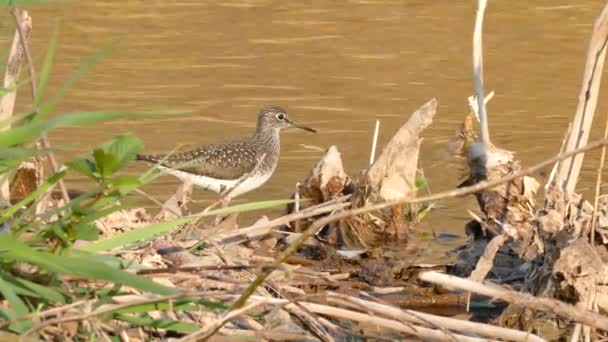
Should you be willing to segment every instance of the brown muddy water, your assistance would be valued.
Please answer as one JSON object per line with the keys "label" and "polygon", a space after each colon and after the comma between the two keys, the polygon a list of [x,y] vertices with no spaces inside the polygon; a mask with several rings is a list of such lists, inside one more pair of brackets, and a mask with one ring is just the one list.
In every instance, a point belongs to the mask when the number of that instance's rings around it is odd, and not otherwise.
{"label": "brown muddy water", "polygon": [[[51,134],[52,143],[63,149],[59,154],[62,159],[88,150],[115,134],[132,133],[144,140],[146,152],[170,151],[180,144],[186,148],[248,134],[253,130],[256,113],[263,105],[285,106],[294,120],[317,128],[321,134],[313,135],[298,130],[282,134],[282,157],[274,177],[261,188],[241,197],[239,201],[288,198],[296,182],[307,177],[310,168],[330,145],[336,144],[342,152],[346,168],[353,175],[368,164],[374,120],[381,120],[380,147],[416,108],[435,96],[439,103],[438,113],[423,142],[420,163],[433,193],[452,188],[459,182],[460,168],[449,156],[445,146],[468,110],[466,99],[472,93],[471,40],[476,1],[405,1],[375,0],[290,2],[262,0],[200,1],[118,1],[100,0],[59,2],[29,8],[33,21],[33,49],[35,60],[41,63],[55,21],[59,26],[59,39],[49,94],[58,89],[88,57],[114,42],[114,49],[64,98],[60,111],[125,110],[192,110],[189,115],[107,123],[86,129],[68,128]],[[485,20],[484,43],[486,89],[497,91],[489,107],[491,136],[496,145],[511,150],[527,165],[555,154],[576,104],[591,25],[603,2],[554,0],[522,1],[491,0]],[[446,232],[463,235],[463,224],[469,219],[466,209],[478,210],[473,198],[444,201],[420,226],[420,232]],[[159,199],[164,199],[179,185],[175,179],[166,175],[144,189]],[[428,261],[443,259],[444,252],[462,239],[421,243]],[[589,189],[593,183],[598,153],[589,155],[580,189]],[[212,194],[197,192],[196,198],[208,202],[215,198]],[[127,170],[134,174],[145,169],[135,164]],[[2,23],[5,37],[11,29],[5,19]],[[83,180],[74,180],[71,186],[84,187]],[[607,106],[602,105],[599,123]]]}

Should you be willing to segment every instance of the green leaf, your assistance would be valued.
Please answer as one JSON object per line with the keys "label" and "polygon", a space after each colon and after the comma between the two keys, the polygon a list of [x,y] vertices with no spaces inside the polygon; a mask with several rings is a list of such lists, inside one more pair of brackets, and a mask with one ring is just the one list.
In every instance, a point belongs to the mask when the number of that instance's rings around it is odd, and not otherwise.
{"label": "green leaf", "polygon": [[107,154],[112,155],[112,164],[108,165],[110,173],[114,173],[123,167],[129,162],[132,161],[143,146],[142,141],[135,137],[126,135],[128,136],[117,136],[110,141],[102,145]]}
{"label": "green leaf", "polygon": [[5,234],[0,241],[0,247],[5,257],[14,258],[15,260],[27,262],[40,266],[48,271],[58,273],[84,277],[90,279],[102,280],[133,287],[141,290],[164,295],[175,294],[178,290],[160,285],[146,278],[137,276],[127,272],[113,268],[106,264],[86,256],[82,256],[76,257],[72,256],[56,255],[41,251],[37,251],[12,237],[11,235]]}
{"label": "green leaf", "polygon": [[123,196],[129,193],[143,184],[137,177],[129,176],[122,176],[112,181],[111,186],[117,190]]}
{"label": "green leaf", "polygon": [[5,280],[12,282],[16,286],[20,287],[20,290],[23,291],[22,295],[27,295],[32,297],[36,297],[45,299],[49,301],[56,302],[64,304],[66,303],[65,298],[62,294],[55,290],[49,287],[44,286],[36,283],[31,282],[22,278],[12,276],[8,274],[4,274]]}
{"label": "green leaf", "polygon": [[101,177],[104,180],[110,176],[111,176],[112,172],[111,173],[112,165],[116,162],[113,156],[102,149],[95,149],[93,152],[93,156],[94,158]]}
{"label": "green leaf", "polygon": [[99,235],[97,227],[93,224],[88,222],[82,222],[75,226],[74,231],[75,234],[74,239],[89,241],[94,241],[98,239]]}
{"label": "green leaf", "polygon": [[[13,311],[8,311],[11,319],[13,319],[29,314],[29,310],[25,304],[18,296],[10,284],[4,280],[0,274],[0,292],[10,305]],[[18,332],[22,332],[31,327],[32,323],[31,321],[21,321],[15,323],[9,327],[9,329]]]}
{"label": "green leaf", "polygon": [[184,298],[182,299],[173,300],[170,304],[165,300],[152,303],[139,304],[119,309],[115,313],[127,314],[138,313],[145,313],[153,311],[168,310],[193,312],[202,310],[220,313],[230,308],[228,304],[218,301],[214,301],[203,298]]}
{"label": "green leaf", "polygon": [[426,186],[427,183],[425,177],[421,176],[416,176],[415,179],[415,185],[416,189],[421,189]]}
{"label": "green leaf", "polygon": [[80,158],[75,158],[65,163],[67,167],[83,175],[93,179],[97,179],[96,175],[97,169],[96,164],[90,160],[86,158],[78,157]]}
{"label": "green leaf", "polygon": [[85,247],[81,248],[81,250],[92,252],[96,252],[105,251],[120,247],[131,245],[137,242],[142,242],[161,234],[165,233],[170,230],[182,224],[189,222],[193,218],[189,217],[174,220],[151,225],[146,227],[133,230],[102,240]]}

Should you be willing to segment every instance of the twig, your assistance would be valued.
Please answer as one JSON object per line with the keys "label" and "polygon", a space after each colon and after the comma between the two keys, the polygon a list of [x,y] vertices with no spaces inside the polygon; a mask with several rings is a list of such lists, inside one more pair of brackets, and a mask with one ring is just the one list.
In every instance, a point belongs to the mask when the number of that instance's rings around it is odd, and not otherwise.
{"label": "twig", "polygon": [[503,338],[514,341],[525,341],[532,342],[537,341],[539,342],[545,340],[533,334],[512,329],[504,328],[491,325],[429,314],[412,310],[404,310],[387,305],[350,296],[340,294],[330,293],[327,299],[332,304],[332,298],[341,298],[353,303],[357,304],[358,307],[363,307],[370,312],[376,314],[417,324],[424,325],[431,325],[458,332],[468,334],[475,334],[495,338]]}
{"label": "twig", "polygon": [[474,76],[475,94],[477,102],[477,106],[479,117],[481,136],[486,151],[490,144],[490,138],[486,108],[484,99],[485,99],[483,87],[483,63],[482,34],[483,22],[486,5],[486,0],[479,0],[474,29],[473,40],[473,68]]}
{"label": "twig", "polygon": [[163,268],[145,269],[138,270],[135,274],[142,275],[159,274],[166,273],[189,272],[214,271],[224,271],[228,270],[235,271],[247,270],[259,267],[255,265],[218,265],[216,266],[194,266],[172,267]]}
{"label": "twig", "polygon": [[208,339],[211,336],[218,330],[227,322],[231,319],[240,315],[244,314],[249,311],[259,306],[266,304],[268,302],[263,299],[262,300],[253,302],[237,310],[233,310],[227,313],[221,318],[213,322],[207,326],[182,338],[177,340],[177,342],[204,341]]}
{"label": "twig", "polygon": [[371,150],[370,156],[370,160],[369,164],[372,165],[374,161],[378,137],[379,133],[379,129],[380,121],[378,120],[376,120],[375,128],[374,133]]}
{"label": "twig", "polygon": [[480,281],[484,280],[486,276],[492,268],[496,255],[500,249],[510,238],[507,234],[503,233],[494,237],[487,245],[483,254],[478,261],[475,268],[471,274],[469,278],[474,281]]}
{"label": "twig", "polygon": [[[595,242],[595,238],[596,222],[598,215],[597,211],[598,209],[599,198],[601,190],[602,174],[604,166],[605,160],[606,150],[606,146],[603,146],[601,150],[600,164],[597,171],[597,176],[595,190],[595,194],[592,218],[591,222],[590,237],[591,246],[594,246]],[[608,138],[608,116],[607,114],[605,130],[603,138],[606,139]]]}
{"label": "twig", "polygon": [[[19,11],[16,7],[12,7],[11,12],[14,18],[19,35],[21,45],[24,51],[29,68],[31,91],[34,106],[38,100],[37,91],[37,84],[38,86],[34,65],[29,48],[27,40],[27,37],[23,31],[21,17]],[[53,173],[55,174],[59,172],[59,167],[54,154],[51,150],[51,145],[46,132],[42,132],[40,140],[43,148],[49,152],[47,152]],[[59,179],[58,184],[63,198],[66,204],[69,203],[70,199],[68,192],[63,179]],[[35,107],[34,111],[38,111]]]}
{"label": "twig", "polygon": [[439,273],[432,271],[420,273],[419,277],[421,280],[441,285],[448,288],[455,288],[470,291],[493,298],[497,298],[513,304],[527,307],[533,309],[550,313],[578,322],[604,330],[608,330],[608,319],[607,317],[588,310],[578,308],[572,305],[563,302],[548,298],[538,298],[526,293],[517,292],[505,289],[495,285],[485,284],[454,276]]}
{"label": "twig", "polygon": [[[400,332],[420,337],[425,340],[444,341],[488,341],[484,339],[456,334],[447,334],[438,330],[431,329],[417,325],[408,324],[392,319],[382,318],[375,315],[367,314],[354,311],[321,304],[306,302],[300,302],[300,305],[311,312],[322,315],[330,316],[341,319],[346,319],[368,324],[379,327],[391,329]],[[254,296],[250,298],[253,301],[263,301],[267,303],[286,305],[286,308],[296,305],[284,299],[271,299],[259,296]]]}
{"label": "twig", "polygon": [[[151,195],[147,193],[140,189],[135,189],[134,191],[147,199],[151,201],[155,204],[159,206],[159,208],[162,208],[164,205],[164,203],[159,200],[155,198]],[[170,208],[167,209],[173,214],[177,216],[175,217],[179,217],[182,215],[181,214],[176,212]]]}

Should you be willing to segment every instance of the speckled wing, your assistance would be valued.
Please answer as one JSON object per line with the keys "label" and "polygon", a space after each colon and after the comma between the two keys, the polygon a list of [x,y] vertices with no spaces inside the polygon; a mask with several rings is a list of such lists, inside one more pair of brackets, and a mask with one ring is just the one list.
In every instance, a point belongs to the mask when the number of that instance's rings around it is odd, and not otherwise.
{"label": "speckled wing", "polygon": [[195,150],[179,153],[169,155],[164,161],[165,155],[137,155],[137,160],[145,161],[151,163],[158,164],[165,167],[186,172],[197,175],[227,180],[239,179],[244,174],[251,171],[255,168],[257,162],[256,153],[243,142],[234,142],[229,144],[207,145]]}

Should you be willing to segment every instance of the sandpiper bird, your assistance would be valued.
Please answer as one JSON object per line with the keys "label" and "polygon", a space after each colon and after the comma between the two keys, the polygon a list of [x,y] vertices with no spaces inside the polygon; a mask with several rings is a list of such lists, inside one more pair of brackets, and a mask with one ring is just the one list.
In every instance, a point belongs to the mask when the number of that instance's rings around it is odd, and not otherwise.
{"label": "sandpiper bird", "polygon": [[221,196],[223,204],[231,199],[261,186],[270,179],[277,165],[280,152],[280,129],[294,127],[317,133],[314,129],[296,124],[288,119],[286,111],[278,107],[268,107],[261,110],[258,115],[256,131],[253,135],[247,138],[216,144],[207,145],[191,151],[168,155],[137,155],[136,159],[155,164],[163,171],[183,180],[189,179],[194,186],[217,193]]}

